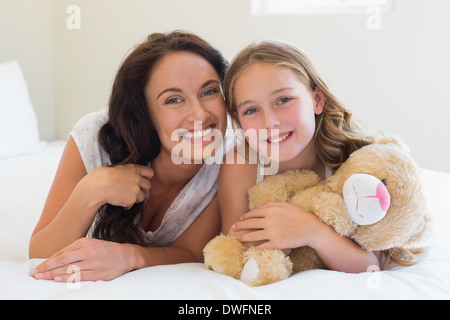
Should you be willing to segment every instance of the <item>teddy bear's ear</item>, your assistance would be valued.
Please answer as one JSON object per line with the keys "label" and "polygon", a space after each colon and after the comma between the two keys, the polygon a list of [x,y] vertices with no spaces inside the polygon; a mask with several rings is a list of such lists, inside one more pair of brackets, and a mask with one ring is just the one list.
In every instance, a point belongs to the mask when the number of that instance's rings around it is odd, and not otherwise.
{"label": "teddy bear's ear", "polygon": [[375,138],[375,143],[380,144],[387,145],[398,149],[405,153],[410,153],[410,150],[407,144],[402,141],[398,136],[394,135],[385,135],[383,134]]}
{"label": "teddy bear's ear", "polygon": [[414,248],[415,245],[430,236],[431,231],[431,227],[430,227],[432,220],[432,218],[428,211],[424,216],[422,221],[420,221],[413,235],[404,246],[406,248]]}

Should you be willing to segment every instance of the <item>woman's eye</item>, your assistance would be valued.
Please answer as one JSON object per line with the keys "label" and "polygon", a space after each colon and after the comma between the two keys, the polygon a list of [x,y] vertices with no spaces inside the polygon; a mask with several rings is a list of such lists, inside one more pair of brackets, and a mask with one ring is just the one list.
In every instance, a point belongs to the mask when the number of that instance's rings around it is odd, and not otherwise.
{"label": "woman's eye", "polygon": [[277,103],[277,105],[280,105],[290,102],[292,99],[288,97],[284,97],[280,99],[279,99]]}
{"label": "woman's eye", "polygon": [[215,89],[207,89],[209,90],[205,90],[202,95],[205,96],[209,96],[213,95],[219,91]]}
{"label": "woman's eye", "polygon": [[167,105],[171,105],[176,104],[182,101],[181,100],[180,98],[173,97],[175,98],[171,98],[167,100],[166,100],[165,104]]}

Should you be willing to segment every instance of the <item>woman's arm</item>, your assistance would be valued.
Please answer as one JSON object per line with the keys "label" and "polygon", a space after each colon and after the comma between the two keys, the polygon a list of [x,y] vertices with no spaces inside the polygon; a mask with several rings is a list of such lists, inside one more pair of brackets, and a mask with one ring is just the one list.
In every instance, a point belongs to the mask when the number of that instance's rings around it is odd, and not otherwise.
{"label": "woman's arm", "polygon": [[148,247],[133,246],[135,250],[134,260],[135,264],[132,269],[138,269],[151,266],[192,262],[203,262],[203,250],[207,243],[214,237],[220,233],[220,228],[221,224],[220,219],[219,203],[216,195],[209,205],[205,209],[186,231],[169,247],[147,248]]}
{"label": "woman's arm", "polygon": [[145,167],[130,165],[122,166],[97,168],[88,175],[77,147],[73,139],[70,137],[63,154],[40,218],[31,237],[29,251],[30,258],[48,258],[58,251],[68,246],[77,240],[85,236],[94,219],[96,213],[101,206],[106,203],[128,207],[145,199],[145,194],[151,187],[150,180],[153,174],[153,170]]}
{"label": "woman's arm", "polygon": [[[146,247],[130,244],[122,244],[100,240],[84,238],[80,239],[63,249],[31,271],[31,275],[37,279],[52,280],[63,282],[73,279],[80,281],[112,280],[130,271],[151,266],[203,261],[203,248],[220,230],[220,213],[216,196],[208,206],[185,232],[169,247]],[[77,276],[72,275],[75,269]]]}
{"label": "woman's arm", "polygon": [[30,241],[29,254],[30,258],[47,258],[57,251],[85,235],[94,218],[95,214],[99,207],[95,200],[83,198],[80,192],[74,192],[74,191],[81,179],[87,175],[86,170],[76,145],[72,138],[70,137],[62,155],[53,183],[46,200],[40,219],[35,228]]}

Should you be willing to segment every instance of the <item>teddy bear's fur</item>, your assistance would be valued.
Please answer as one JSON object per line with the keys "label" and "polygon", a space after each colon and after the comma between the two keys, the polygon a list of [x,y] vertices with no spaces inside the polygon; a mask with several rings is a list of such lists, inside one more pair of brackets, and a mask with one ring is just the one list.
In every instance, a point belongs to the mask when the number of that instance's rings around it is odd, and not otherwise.
{"label": "teddy bear's fur", "polygon": [[[410,156],[394,143],[369,145],[355,151],[343,165],[328,180],[322,181],[314,172],[302,170],[293,170],[269,177],[249,190],[249,205],[252,209],[270,202],[287,202],[315,214],[323,221],[334,228],[338,234],[352,239],[363,248],[370,251],[385,250],[396,247],[409,248],[421,240],[427,228],[429,220],[420,175],[420,169]],[[252,286],[264,285],[285,279],[294,273],[306,270],[326,267],[312,248],[304,247],[293,249],[288,258],[279,250],[269,250],[259,251],[253,248],[247,248],[233,237],[220,235],[208,243],[204,250],[205,267],[241,280]],[[385,184],[390,196],[390,206],[381,221],[368,225],[358,225],[350,218],[343,196],[343,187],[346,180],[355,173],[373,175]]]}

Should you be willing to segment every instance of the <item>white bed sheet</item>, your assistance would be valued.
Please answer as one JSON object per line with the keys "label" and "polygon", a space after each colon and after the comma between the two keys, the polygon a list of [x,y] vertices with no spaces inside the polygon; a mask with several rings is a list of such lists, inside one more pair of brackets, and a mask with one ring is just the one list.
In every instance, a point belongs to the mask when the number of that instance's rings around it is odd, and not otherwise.
{"label": "white bed sheet", "polygon": [[434,232],[425,244],[429,247],[420,257],[420,262],[412,267],[395,267],[389,270],[375,273],[349,274],[323,270],[313,270],[297,274],[284,281],[267,286],[254,288],[234,279],[205,269],[201,263],[191,263],[147,268],[131,272],[109,282],[58,283],[36,280],[28,276],[29,271],[42,260],[28,260],[28,240],[39,217],[64,146],[63,141],[49,143],[40,153],[0,161],[0,299],[195,299],[367,299],[450,299],[450,204],[448,200],[450,187],[450,175],[428,170],[423,171],[425,184],[429,199],[429,207],[434,219]]}

